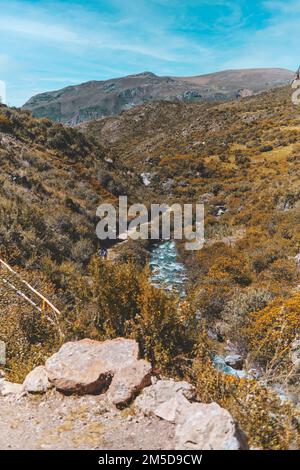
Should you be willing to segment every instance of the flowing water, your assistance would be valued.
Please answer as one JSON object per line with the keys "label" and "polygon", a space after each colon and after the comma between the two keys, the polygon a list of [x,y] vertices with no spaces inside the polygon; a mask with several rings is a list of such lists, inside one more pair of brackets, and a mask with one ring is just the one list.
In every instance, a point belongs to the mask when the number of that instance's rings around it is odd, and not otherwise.
{"label": "flowing water", "polygon": [[150,262],[151,273],[151,283],[157,287],[161,287],[167,290],[177,292],[181,297],[185,297],[185,286],[187,278],[187,272],[183,263],[177,261],[177,253],[175,241],[170,240],[154,245],[151,251]]}
{"label": "flowing water", "polygon": [[[154,286],[178,293],[184,299],[186,292],[187,271],[185,265],[177,260],[177,251],[175,241],[170,240],[153,245],[150,256],[151,281]],[[213,358],[214,367],[220,371],[226,374],[240,378],[245,378],[249,375],[243,370],[236,370],[229,366],[225,362],[225,357],[220,355],[215,355]],[[287,399],[285,393],[279,385],[273,387],[273,390],[277,392],[281,401],[285,401]]]}
{"label": "flowing water", "polygon": [[[185,297],[186,293],[185,287],[187,278],[187,271],[185,265],[177,260],[177,251],[175,242],[169,239],[168,241],[162,242],[153,246],[150,257],[151,281],[154,286],[178,293],[182,298]],[[215,368],[229,375],[232,375],[240,378],[245,377],[245,372],[241,370],[239,371],[232,368],[225,363],[224,357],[220,356],[215,356],[213,360]]]}

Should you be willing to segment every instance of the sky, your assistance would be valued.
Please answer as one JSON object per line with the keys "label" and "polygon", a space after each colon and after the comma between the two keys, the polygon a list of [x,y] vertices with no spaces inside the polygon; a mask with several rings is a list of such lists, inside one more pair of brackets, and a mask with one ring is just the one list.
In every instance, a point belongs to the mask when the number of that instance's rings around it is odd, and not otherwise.
{"label": "sky", "polygon": [[102,80],[150,70],[159,75],[185,76],[198,75],[227,69],[261,67],[280,67],[296,70],[300,63],[300,0],[122,0],[8,0],[0,0],[0,80],[6,84],[7,104],[21,106],[33,95],[90,80]]}

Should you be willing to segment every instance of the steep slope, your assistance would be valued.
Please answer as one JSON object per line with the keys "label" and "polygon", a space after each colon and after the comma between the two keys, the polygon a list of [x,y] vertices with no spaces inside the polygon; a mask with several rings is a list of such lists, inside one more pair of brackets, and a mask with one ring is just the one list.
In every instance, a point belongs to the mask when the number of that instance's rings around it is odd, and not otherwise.
{"label": "steep slope", "polygon": [[1,105],[0,110],[0,157],[1,161],[0,188],[0,206],[1,220],[0,235],[1,251],[6,260],[14,264],[44,269],[43,260],[48,258],[57,264],[67,260],[79,266],[83,266],[98,247],[95,232],[95,212],[98,204],[102,201],[112,201],[116,198],[99,183],[99,176],[106,166],[102,149],[86,139],[81,133],[73,129],[67,129],[60,125],[44,119],[38,120],[31,117],[28,111],[13,110]]}
{"label": "steep slope", "polygon": [[251,69],[243,70],[228,71],[196,77],[160,77],[150,72],[104,81],[91,81],[75,86],[70,86],[61,90],[39,94],[33,97],[23,106],[32,111],[36,117],[47,117],[55,121],[67,123],[73,125],[96,118],[114,115],[140,104],[162,99],[169,101],[220,101],[251,94],[286,84],[292,79],[293,73],[284,69]]}
{"label": "steep slope", "polygon": [[[103,150],[87,139],[79,132],[44,119],[33,119],[29,112],[12,109],[0,105],[0,243],[1,249],[0,258],[11,265],[24,281],[29,283],[65,314],[60,320],[67,320],[67,329],[72,329],[75,319],[73,313],[78,287],[70,288],[72,276],[85,276],[87,263],[98,250],[98,242],[95,231],[97,221],[96,208],[102,202],[114,202],[116,197],[99,182],[101,174],[106,168]],[[33,363],[45,357],[45,351],[50,349],[61,340],[58,325],[50,322],[48,314],[55,319],[43,302],[1,264],[0,289],[0,339],[7,343],[6,352],[9,372],[18,379],[23,376]],[[116,189],[113,179],[106,178],[106,183]],[[65,319],[69,311],[72,316],[70,321]],[[33,303],[25,299],[21,292],[27,296]]]}

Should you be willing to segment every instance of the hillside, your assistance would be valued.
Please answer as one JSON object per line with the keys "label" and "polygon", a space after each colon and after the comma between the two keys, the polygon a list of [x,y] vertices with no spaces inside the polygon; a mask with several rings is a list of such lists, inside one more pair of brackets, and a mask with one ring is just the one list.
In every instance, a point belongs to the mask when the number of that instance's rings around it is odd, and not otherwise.
{"label": "hillside", "polygon": [[[291,104],[291,88],[281,88],[238,101],[220,104],[194,104],[157,102],[138,107],[118,116],[86,123],[82,127],[87,136],[95,138],[104,148],[111,160],[111,171],[116,175],[126,175],[126,192],[147,203],[160,201],[188,203],[204,202],[206,212],[205,235],[207,243],[205,248],[197,253],[182,252],[183,257],[189,268],[193,289],[197,291],[200,305],[208,320],[218,331],[223,328],[224,305],[233,295],[238,303],[238,296],[263,287],[270,297],[286,294],[299,283],[299,272],[295,258],[300,250],[299,228],[300,200],[299,173],[300,129],[299,111]],[[235,260],[237,273],[233,274],[230,267],[232,256]],[[142,174],[146,175],[151,184],[144,186]]]}
{"label": "hillside", "polygon": [[101,117],[116,115],[137,105],[157,100],[193,102],[210,101],[219,101],[233,99],[239,96],[246,96],[285,84],[292,80],[293,73],[284,69],[250,69],[242,70],[225,71],[207,75],[192,77],[160,77],[150,72],[146,72],[135,75],[103,81],[92,81],[51,92],[42,93],[31,98],[28,102],[24,104],[24,108],[31,110],[36,117],[47,117],[55,121],[76,125],[81,122]]}
{"label": "hillside", "polygon": [[[155,378],[186,379],[195,386],[200,404],[215,402],[228,411],[246,435],[251,447],[266,449],[299,448],[299,333],[299,207],[300,196],[299,189],[299,111],[291,102],[291,88],[284,87],[239,100],[222,103],[191,103],[158,101],[141,105],[115,116],[84,123],[75,129],[43,119],[33,118],[28,111],[0,107],[1,211],[1,257],[11,264],[24,280],[43,293],[62,312],[54,323],[49,322],[49,311],[42,308],[39,313],[12,289],[2,271],[0,295],[0,340],[7,344],[6,377],[0,384],[0,406],[7,422],[11,424],[3,391],[23,388],[6,380],[20,383],[35,366],[42,365],[67,342],[87,338],[100,341],[122,337],[136,340],[140,349],[140,357],[150,362]],[[205,202],[205,229],[206,245],[199,252],[186,252],[181,241],[177,245],[179,256],[185,264],[188,276],[185,299],[152,285],[145,255],[147,244],[130,242],[121,246],[119,256],[103,260],[96,256],[97,247],[95,211],[100,202],[116,202],[119,194],[126,194],[132,202]],[[243,362],[243,378],[220,371],[215,364],[216,357],[233,353]],[[18,410],[21,422],[28,408],[37,413],[32,398],[25,397]],[[77,435],[72,424],[82,426],[78,413],[60,432],[70,432],[71,442]],[[46,410],[59,405],[66,398],[48,392]],[[130,432],[121,414],[108,411],[108,415]],[[291,400],[282,403],[278,390]],[[73,361],[79,375],[86,370]],[[14,445],[18,445],[18,433],[12,433]],[[45,415],[41,419],[41,430],[45,429]],[[52,424],[57,427],[57,415],[53,415]],[[39,445],[31,433],[32,446]],[[144,173],[150,182],[145,185]]]}

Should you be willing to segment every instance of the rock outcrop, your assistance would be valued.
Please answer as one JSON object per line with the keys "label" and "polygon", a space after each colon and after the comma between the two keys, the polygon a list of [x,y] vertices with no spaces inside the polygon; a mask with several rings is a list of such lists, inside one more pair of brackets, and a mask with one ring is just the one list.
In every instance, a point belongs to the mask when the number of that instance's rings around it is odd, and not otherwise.
{"label": "rock outcrop", "polygon": [[[121,430],[119,434],[123,437],[123,430],[133,423],[143,423],[147,426],[167,431],[168,435],[163,441],[166,448],[181,450],[238,450],[247,449],[247,441],[228,411],[215,403],[205,404],[197,402],[196,389],[188,382],[169,379],[160,380],[152,376],[152,368],[150,363],[139,358],[139,348],[136,341],[121,338],[101,342],[88,339],[65,343],[59,351],[47,360],[45,366],[36,367],[27,375],[23,384],[11,383],[0,377],[0,397],[8,397],[3,403],[14,401],[24,407],[33,409],[37,399],[43,400],[43,406],[48,407],[52,400],[62,402],[55,390],[47,395],[48,389],[54,386],[57,390],[66,394],[91,395],[63,400],[69,407],[68,402],[78,401],[78,407],[83,402],[92,406],[89,413],[93,413],[95,404],[92,400],[99,400],[101,412],[106,417],[115,421],[119,415]],[[122,416],[120,409],[130,404],[134,400],[134,415],[127,417]],[[32,401],[29,394],[46,394]],[[92,395],[103,393],[102,398]]]}
{"label": "rock outcrop", "polygon": [[232,450],[247,449],[247,444],[246,440],[229,412],[215,403],[205,404],[189,401],[195,399],[195,392],[193,387],[186,382],[177,382],[173,380],[161,380],[150,387],[144,389],[141,395],[136,399],[135,404],[136,409],[146,415],[154,415],[162,419],[175,424],[175,446],[176,450]]}

